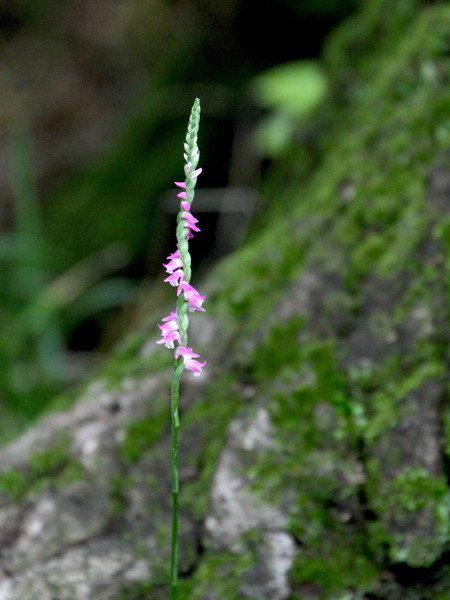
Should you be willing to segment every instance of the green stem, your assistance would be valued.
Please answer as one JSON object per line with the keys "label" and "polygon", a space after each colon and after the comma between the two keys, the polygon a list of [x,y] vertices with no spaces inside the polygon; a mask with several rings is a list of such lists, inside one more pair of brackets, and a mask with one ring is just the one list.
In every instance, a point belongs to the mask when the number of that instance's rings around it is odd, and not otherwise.
{"label": "green stem", "polygon": [[[184,369],[184,360],[180,357],[173,362],[174,370],[172,382],[171,399],[172,460],[171,466],[172,478],[172,533],[171,544],[170,595],[171,600],[176,600],[178,579],[178,496],[179,492],[178,469],[178,440],[179,418],[178,410],[179,398],[179,382],[181,374]],[[189,120],[186,141],[184,145],[186,162],[185,171],[186,176],[185,187],[189,206],[193,201],[196,182],[196,176],[194,172],[197,166],[199,158],[199,151],[197,145],[197,138],[200,116],[200,102],[197,97],[194,102]],[[176,234],[184,275],[184,281],[189,283],[191,275],[191,258],[189,253],[188,230],[182,217],[183,209],[180,205],[180,211],[177,217],[177,229]],[[181,338],[181,345],[187,348],[188,340],[188,303],[183,292],[177,299],[176,308]]]}
{"label": "green stem", "polygon": [[178,494],[179,490],[178,473],[178,440],[179,418],[178,410],[179,396],[179,382],[181,373],[183,369],[183,363],[181,359],[181,366],[178,360],[174,366],[171,395],[171,420],[172,442],[172,524],[171,557],[170,586],[171,591],[170,600],[176,600],[177,594],[178,570]]}

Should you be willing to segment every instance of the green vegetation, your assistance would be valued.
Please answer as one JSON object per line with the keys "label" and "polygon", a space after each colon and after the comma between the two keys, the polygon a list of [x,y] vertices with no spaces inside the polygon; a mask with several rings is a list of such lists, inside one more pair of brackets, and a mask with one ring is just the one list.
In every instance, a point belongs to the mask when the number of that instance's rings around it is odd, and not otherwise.
{"label": "green vegetation", "polygon": [[66,357],[69,332],[83,319],[120,304],[129,296],[131,284],[123,279],[103,279],[112,271],[125,265],[127,260],[123,251],[116,246],[107,247],[77,263],[57,277],[53,269],[48,243],[44,234],[33,164],[32,139],[27,127],[19,118],[12,128],[10,138],[11,183],[13,191],[15,226],[14,232],[0,234],[0,314],[1,318],[0,341],[0,393],[5,402],[0,411],[0,436],[6,439],[12,422],[14,430],[43,412],[51,396],[65,388],[70,377]]}
{"label": "green vegetation", "polygon": [[213,598],[215,600],[234,600],[237,596],[238,591],[241,585],[243,575],[253,565],[253,559],[250,553],[245,553],[235,554],[216,552],[208,552],[202,559],[201,563],[194,576],[185,582],[180,581],[180,600],[200,600],[206,596]]}
{"label": "green vegetation", "polygon": [[[368,592],[388,594],[379,579],[386,564],[428,568],[437,561],[448,544],[448,487],[443,473],[437,476],[424,460],[398,445],[397,431],[404,418],[422,419],[420,405],[415,402],[423,390],[439,389],[447,371],[448,319],[448,294],[449,266],[446,257],[446,217],[437,211],[429,194],[429,172],[440,165],[450,142],[448,71],[448,5],[416,9],[413,3],[397,3],[394,18],[386,25],[381,2],[372,2],[357,20],[336,33],[329,46],[347,62],[331,61],[331,88],[341,91],[322,109],[322,120],[334,115],[322,139],[323,163],[298,190],[298,182],[286,184],[283,164],[265,185],[277,199],[268,211],[271,223],[252,244],[226,262],[216,273],[218,316],[240,324],[234,359],[255,384],[255,395],[269,408],[277,442],[274,449],[247,457],[246,467],[256,496],[278,504],[291,494],[297,496],[297,505],[291,508],[291,530],[302,546],[292,572],[294,598],[302,598],[302,586],[317,585],[316,598],[361,598]],[[353,85],[343,90],[343,71],[352,64],[352,35],[370,45],[356,66],[357,78]],[[372,359],[360,364],[351,341],[341,341],[339,336],[356,327]],[[282,297],[295,295],[295,279],[309,273],[304,289],[313,281],[309,299],[289,302]],[[434,598],[434,592],[421,586],[407,598]],[[430,395],[428,413],[438,410]],[[345,94],[351,97],[346,106],[338,104]],[[403,444],[417,444],[417,440],[404,438]],[[374,513],[368,522],[365,515],[368,510]]]}
{"label": "green vegetation", "polygon": [[[447,171],[450,141],[449,38],[450,8],[448,3],[424,4],[410,0],[368,0],[357,17],[335,32],[326,51],[330,95],[311,120],[312,131],[320,131],[311,161],[318,166],[306,174],[301,165],[286,179],[286,164],[299,164],[308,148],[293,143],[285,162],[273,168],[263,186],[273,200],[246,247],[222,263],[211,276],[209,300],[220,337],[213,349],[215,374],[202,397],[189,396],[183,411],[183,460],[189,462],[188,476],[182,483],[182,511],[200,525],[209,511],[211,482],[233,418],[251,418],[259,408],[266,411],[271,425],[271,447],[233,449],[256,502],[281,506],[287,517],[286,531],[297,544],[297,554],[290,572],[291,600],[362,600],[369,597],[384,600],[445,600],[450,591],[450,571],[445,564],[449,541],[449,494],[446,467],[450,446],[450,412],[442,401],[448,395],[449,293],[450,268],[448,208],[439,205],[432,178],[437,168]],[[245,533],[240,552],[215,550],[205,541],[202,554],[194,548],[189,574],[180,583],[181,598],[225,600],[241,597],[242,584],[260,558],[261,546],[250,541],[252,531]],[[141,459],[156,459],[168,428],[168,408],[158,398],[146,417],[129,426],[120,451],[124,465],[135,469]],[[129,374],[141,376],[151,361],[141,350],[147,334],[134,337],[104,371],[112,387]],[[155,533],[164,546],[152,580],[128,591],[133,600],[163,597],[167,590],[161,587],[168,526],[162,518]],[[114,515],[122,514],[126,488],[136,483],[127,479],[110,482]],[[20,473],[4,473],[1,488],[17,498],[27,493]],[[38,471],[64,472],[64,465],[40,456]],[[300,186],[298,172],[306,175]]]}
{"label": "green vegetation", "polygon": [[25,470],[19,469],[10,469],[0,473],[0,494],[4,494],[18,502],[24,499],[27,495],[44,490],[49,486],[53,488],[63,488],[71,482],[82,479],[84,474],[82,466],[69,455],[69,438],[62,433],[60,440],[48,448],[32,455]]}
{"label": "green vegetation", "polygon": [[122,459],[130,463],[135,462],[143,456],[146,450],[150,450],[163,434],[169,431],[170,416],[167,411],[167,403],[161,404],[160,410],[142,420],[134,422],[128,427],[125,438],[122,444],[121,453]]}
{"label": "green vegetation", "polygon": [[[437,565],[448,543],[448,487],[443,470],[410,450],[419,441],[397,434],[405,418],[421,421],[437,413],[447,370],[449,274],[447,217],[435,208],[429,192],[429,171],[441,166],[450,138],[447,42],[450,13],[446,4],[419,9],[416,2],[399,2],[393,8],[393,20],[386,22],[382,1],[370,3],[357,19],[336,32],[328,47],[331,96],[314,117],[325,132],[320,138],[321,166],[307,175],[301,188],[295,175],[286,181],[284,163],[275,168],[264,186],[275,200],[264,217],[271,223],[253,234],[255,240],[219,266],[210,281],[212,310],[232,348],[227,349],[233,366],[182,417],[187,438],[195,434],[199,449],[189,458],[198,469],[198,478],[183,485],[183,503],[201,522],[208,510],[208,490],[231,417],[249,414],[256,406],[232,401],[234,382],[244,378],[252,388],[259,405],[267,409],[274,431],[274,448],[242,452],[242,461],[256,502],[288,503],[288,530],[300,546],[290,574],[292,600],[303,599],[309,591],[315,600],[360,599],[371,593],[374,597],[441,600],[448,591],[448,573]],[[258,557],[251,543],[246,551],[237,555],[206,550],[193,573],[180,587],[186,597],[234,598]],[[136,449],[126,451],[137,460],[147,439],[159,439],[165,421],[156,419],[154,427],[147,421],[135,425]],[[393,575],[399,565],[429,573],[430,579],[414,587],[399,583]],[[304,148],[289,148],[289,163],[302,159]],[[359,337],[370,358],[360,362],[355,339]],[[355,69],[351,83],[345,83],[350,68]],[[421,393],[427,394],[427,406],[421,407]],[[356,43],[362,49],[358,55],[352,51]]]}

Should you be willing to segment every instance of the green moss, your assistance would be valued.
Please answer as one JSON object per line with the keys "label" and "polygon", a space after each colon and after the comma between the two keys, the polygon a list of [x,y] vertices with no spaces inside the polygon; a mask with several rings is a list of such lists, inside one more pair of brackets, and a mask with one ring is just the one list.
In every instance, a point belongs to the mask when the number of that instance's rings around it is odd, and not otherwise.
{"label": "green moss", "polygon": [[[150,582],[143,581],[138,583],[123,586],[121,590],[114,600],[159,600],[164,596],[160,596],[155,589],[155,586]],[[165,588],[164,592],[167,598],[167,591]]]}
{"label": "green moss", "polygon": [[104,366],[101,374],[105,383],[109,389],[113,390],[120,386],[125,378],[133,377],[135,379],[140,379],[148,376],[152,373],[164,371],[169,372],[171,367],[172,358],[169,352],[164,352],[156,346],[153,351],[143,352],[143,348],[154,339],[158,338],[156,324],[158,317],[153,320],[149,319],[149,326],[142,325],[142,330],[128,335],[123,343],[110,358]]}
{"label": "green moss", "polygon": [[244,573],[254,564],[254,557],[249,553],[234,554],[209,551],[202,558],[201,564],[192,577],[187,581],[180,581],[179,600],[202,600],[207,597],[211,600],[235,600],[240,597],[239,589],[242,583]]}
{"label": "green moss", "polygon": [[447,252],[450,251],[450,216],[444,216],[437,225],[434,231],[436,238],[444,242]]}
{"label": "green moss", "polygon": [[[357,79],[345,99],[345,112],[331,111],[333,119],[322,141],[325,153],[321,165],[302,187],[297,180],[285,184],[286,171],[281,165],[278,185],[271,185],[279,191],[268,229],[253,243],[218,269],[213,297],[219,315],[252,350],[248,355],[233,357],[254,383],[256,396],[267,404],[275,431],[274,449],[249,456],[247,473],[255,493],[281,503],[291,490],[297,502],[291,513],[290,530],[303,544],[292,573],[293,587],[311,583],[320,586],[322,597],[332,600],[343,597],[361,598],[376,589],[388,545],[392,563],[402,559],[402,541],[393,539],[382,521],[374,521],[370,528],[340,522],[342,513],[364,521],[361,494],[363,483],[355,474],[363,459],[361,448],[370,447],[399,423],[404,398],[428,380],[442,377],[445,366],[443,351],[435,337],[413,341],[403,357],[395,344],[381,362],[344,372],[338,345],[334,340],[313,340],[311,324],[297,317],[271,325],[263,340],[255,334],[270,320],[271,313],[301,269],[333,272],[344,280],[349,295],[355,291],[363,302],[368,275],[381,286],[408,276],[417,288],[400,291],[396,304],[369,317],[372,330],[386,336],[401,327],[418,301],[431,308],[435,288],[430,286],[427,271],[441,276],[422,251],[437,216],[426,197],[428,172],[450,142],[450,92],[446,84],[449,6],[435,6],[419,11],[415,2],[398,2],[386,23],[386,1],[368,3],[365,12],[342,35],[341,54],[347,61],[347,66],[334,62],[334,85]],[[413,514],[429,507],[435,516],[436,530],[428,539],[410,544],[406,558],[411,565],[425,565],[433,553],[439,552],[448,530],[446,482],[427,473],[412,469],[394,477],[379,503]],[[186,595],[236,598],[246,566],[241,564],[230,575],[222,570],[231,557],[206,554],[193,581],[186,585]],[[211,455],[204,463],[214,465],[223,442],[223,431],[207,443]],[[201,485],[194,483],[188,493],[193,497],[205,496],[210,481],[206,477]],[[448,224],[443,223],[434,236],[448,245]],[[356,42],[367,53],[360,58],[354,50]],[[212,423],[210,407],[204,405],[209,416],[204,422]],[[373,479],[364,491],[372,492]],[[354,64],[355,72],[348,72],[348,64]],[[331,291],[325,287],[324,296],[331,297]],[[323,312],[318,298],[318,312]]]}
{"label": "green moss", "polygon": [[254,356],[252,363],[254,376],[257,381],[268,380],[273,380],[274,377],[282,376],[281,371],[290,370],[297,368],[301,354],[299,337],[302,326],[303,320],[300,316],[294,316],[286,322],[276,324],[271,328],[264,341],[255,347]]}
{"label": "green moss", "polygon": [[[449,532],[450,526],[450,495],[445,478],[432,475],[422,467],[407,467],[389,482],[383,481],[383,494],[377,496],[375,508],[386,517],[370,526],[372,546],[388,546],[390,559],[394,562],[406,562],[412,566],[422,567],[431,565],[440,554]],[[431,513],[431,519],[425,519],[429,523],[421,536],[404,534],[403,528],[396,527],[393,532],[388,523],[404,523],[406,528],[409,521],[415,522],[417,527],[426,513]],[[374,465],[370,464],[371,470],[374,471]]]}
{"label": "green moss", "polygon": [[378,389],[370,395],[370,402],[366,402],[365,418],[361,432],[365,441],[369,444],[388,433],[397,423],[401,415],[401,401],[409,394],[420,388],[427,381],[439,380],[445,373],[445,368],[443,364],[435,361],[424,362],[405,372],[399,357],[395,357],[387,361],[384,366],[376,371],[379,378]]}
{"label": "green moss", "polygon": [[[408,334],[410,346],[404,351],[394,342],[382,360],[364,366],[344,368],[332,316],[338,313],[330,310],[329,340],[313,337],[314,323],[296,316],[270,325],[276,306],[303,270],[332,273],[345,284],[341,292],[350,314],[361,303],[370,331],[394,339],[419,304],[436,317],[434,298],[440,280],[450,275],[450,265],[436,270],[436,257],[425,253],[432,229],[440,252],[449,248],[450,225],[439,217],[427,199],[428,175],[438,157],[446,151],[450,142],[450,91],[447,84],[450,9],[447,3],[421,9],[418,2],[375,0],[366,3],[359,16],[335,34],[328,51],[332,86],[337,93],[316,123],[323,133],[319,143],[323,152],[319,167],[300,185],[296,175],[286,182],[286,165],[280,165],[270,180],[277,199],[266,218],[271,224],[243,250],[223,263],[213,275],[211,301],[218,321],[228,324],[226,334],[233,338],[232,360],[250,379],[259,402],[268,408],[276,438],[272,449],[242,457],[254,494],[281,504],[292,497],[289,529],[302,544],[292,571],[293,597],[300,598],[309,584],[317,586],[321,599],[359,598],[379,592],[383,572],[390,563],[406,560],[412,566],[425,566],[442,551],[448,532],[448,483],[425,470],[409,467],[394,475],[386,488],[380,486],[379,462],[367,460],[371,449],[395,428],[407,407],[403,399],[429,380],[439,380],[446,371],[444,339],[427,331]],[[234,389],[234,380],[226,372],[183,417],[183,435],[197,442],[199,453],[192,452],[201,475],[183,487],[182,502],[200,521],[208,510],[208,491],[230,420],[240,407],[239,394]],[[254,558],[250,552],[237,556],[206,551],[195,574],[182,584],[182,597],[222,599],[239,597],[239,587]],[[387,519],[417,518],[424,511],[432,511],[435,532],[407,543],[393,534]],[[380,289],[399,283],[390,305],[370,312],[367,280]],[[334,291],[325,285],[315,311],[322,316],[335,301]],[[364,493],[369,496],[369,506],[385,516],[366,525]],[[393,449],[390,458],[395,465],[399,458]],[[301,146],[296,158],[300,161],[306,150]],[[367,466],[369,481],[365,484],[363,466]],[[420,598],[420,592],[411,591],[411,598]],[[295,148],[288,161],[296,160]],[[143,425],[142,438],[149,437]]]}
{"label": "green moss", "polygon": [[[311,341],[300,344],[296,365],[291,365],[289,373],[281,371],[275,378],[269,374],[268,381],[263,380],[264,394],[271,398],[267,405],[274,431],[275,446],[269,450],[249,453],[245,472],[256,496],[266,500],[270,498],[275,504],[283,504],[290,489],[296,498],[296,508],[291,508],[291,530],[296,538],[304,540],[322,532],[329,504],[342,501],[357,507],[359,490],[358,479],[354,480],[357,452],[357,438],[353,422],[355,410],[339,365],[335,345],[328,341]],[[270,350],[266,354],[270,361]],[[267,384],[272,380],[272,388]]]}
{"label": "green moss", "polygon": [[[405,508],[409,511],[415,511],[438,504],[439,506],[448,503],[447,483],[443,476],[439,477],[434,476],[424,469],[417,467],[411,467],[406,469],[392,480],[391,485],[392,495],[391,502]],[[443,516],[446,511],[438,509],[438,515]],[[448,524],[448,518],[446,518],[444,523]]]}
{"label": "green moss", "polygon": [[305,241],[314,237],[314,228],[306,223],[296,224],[295,228],[290,228],[280,221],[273,224],[261,237],[218,265],[213,276],[209,301],[214,308],[213,318],[225,324],[223,335],[234,340],[235,360],[239,365],[250,362],[247,353],[249,349],[248,339],[264,326],[269,318],[273,318],[273,311],[282,297],[286,286],[295,280],[304,265]]}
{"label": "green moss", "polygon": [[6,494],[16,501],[20,501],[29,494],[33,492],[38,492],[49,486],[59,489],[74,481],[82,479],[84,474],[82,465],[73,459],[69,452],[70,441],[67,435],[62,434],[57,442],[45,450],[36,453],[31,456],[28,464],[23,470],[11,469],[0,474],[0,492]]}
{"label": "green moss", "polygon": [[10,469],[0,474],[0,493],[5,494],[15,501],[20,501],[26,494],[29,487],[29,483],[23,471],[16,469]]}
{"label": "green moss", "polygon": [[69,455],[69,450],[70,440],[66,435],[62,435],[58,442],[42,451],[33,454],[30,458],[29,465],[30,471],[33,477],[47,476],[57,472],[68,463]]}
{"label": "green moss", "polygon": [[[290,507],[289,531],[303,544],[292,573],[294,588],[314,582],[323,590],[323,598],[335,599],[353,589],[360,595],[371,589],[378,574],[378,567],[367,552],[364,542],[366,531],[352,525],[343,526],[338,510],[335,515],[332,506],[341,507],[343,513],[357,515],[360,510],[360,482],[357,476],[358,438],[354,423],[357,413],[339,362],[339,353],[333,341],[304,339],[296,348],[293,361],[285,366],[282,358],[276,364],[279,370],[278,375],[263,367],[264,363],[278,354],[275,348],[271,353],[272,344],[277,344],[277,335],[269,334],[258,357],[258,379],[264,387],[264,395],[271,397],[268,407],[274,429],[275,445],[270,450],[250,453],[245,471],[256,496],[283,506],[287,497],[295,497],[295,504]],[[299,334],[298,327],[292,332],[287,324],[291,335]]]}
{"label": "green moss", "polygon": [[83,479],[85,474],[82,465],[73,458],[69,452],[69,446],[70,442],[68,436],[62,435],[61,440],[52,446],[41,452],[34,454],[30,460],[27,478],[30,483],[28,493],[42,490],[49,486],[59,489],[66,487],[69,483]]}
{"label": "green moss", "polygon": [[134,478],[129,474],[119,473],[111,476],[109,483],[109,514],[113,517],[120,517],[126,509],[127,503],[125,492],[127,488],[131,487]]}
{"label": "green moss", "polygon": [[[190,518],[199,523],[204,519],[209,506],[209,491],[219,455],[225,442],[229,423],[242,404],[238,390],[231,391],[235,385],[235,377],[226,374],[215,379],[200,399],[194,400],[187,410],[181,414],[181,426],[179,434],[180,448],[180,473],[183,473],[183,460],[189,459],[189,470],[199,470],[195,478],[189,477],[187,481],[181,480],[180,504],[181,514],[188,514]],[[132,423],[127,430],[121,450],[121,457],[127,463],[131,464],[142,458],[148,452],[154,456],[157,451],[154,444],[168,432],[170,415],[168,398],[153,398],[152,413],[146,418]],[[152,521],[156,527],[156,546],[161,549],[160,555],[152,561],[152,572],[151,585],[147,588],[133,587],[130,592],[132,598],[146,598],[147,590],[151,599],[167,597],[168,568],[171,531],[166,512],[159,514],[156,507],[156,513],[152,514]],[[110,511],[113,516],[120,517],[123,513],[126,501],[124,490],[133,483],[133,478],[119,475],[111,480],[111,504]],[[186,547],[180,559],[180,565],[186,564],[188,569],[197,559],[197,546]],[[152,473],[148,481],[149,487],[155,489],[159,487],[158,481]],[[184,446],[190,449],[188,454],[183,451]],[[184,530],[181,521],[180,536]]]}
{"label": "green moss", "polygon": [[[444,448],[445,454],[448,461],[450,458],[450,406],[445,406],[443,410],[443,428]],[[447,390],[448,395],[449,390]]]}
{"label": "green moss", "polygon": [[[449,530],[448,515],[448,494],[445,480],[417,465],[408,464],[408,449],[396,440],[397,425],[410,413],[415,413],[418,409],[417,391],[430,382],[439,383],[445,374],[445,366],[434,344],[419,342],[408,354],[407,361],[397,353],[391,354],[379,367],[349,373],[350,377],[349,387],[360,408],[360,414],[355,422],[365,453],[365,467],[368,478],[364,488],[371,507],[380,519],[369,524],[370,548],[380,561],[385,559],[384,553],[387,547],[390,562],[406,562],[412,566],[427,566],[435,561],[442,551]],[[403,314],[403,310],[399,307],[398,314]]]}
{"label": "green moss", "polygon": [[[270,408],[272,419],[279,429],[287,434],[303,432],[303,439],[306,433],[303,428],[320,430],[314,417],[317,404],[322,403],[328,404],[336,415],[348,416],[350,408],[350,400],[346,395],[345,381],[340,368],[338,358],[338,352],[334,342],[330,340],[310,340],[299,343],[296,350],[297,356],[291,370],[291,378],[285,383],[285,390],[277,392],[278,380],[273,393],[275,401]],[[270,348],[265,351],[270,363]],[[261,366],[259,372],[264,373],[265,369]],[[268,374],[271,381],[273,381],[269,369]],[[345,421],[341,421],[342,427]]]}
{"label": "green moss", "polygon": [[143,456],[144,452],[153,446],[155,442],[162,437],[162,435],[168,431],[170,424],[170,415],[167,404],[158,411],[146,418],[135,422],[128,426],[121,448],[120,454],[122,459],[129,463],[133,463],[139,460]]}
{"label": "green moss", "polygon": [[180,504],[183,509],[189,511],[199,522],[203,519],[209,507],[211,481],[217,466],[217,462],[227,437],[230,422],[242,406],[242,400],[234,375],[226,374],[215,377],[215,381],[207,390],[204,396],[189,409],[182,417],[182,425],[180,431],[180,439],[191,443],[191,450],[196,449],[192,454],[200,471],[195,478],[183,483],[183,488],[180,498]]}
{"label": "green moss", "polygon": [[366,556],[365,541],[361,534],[356,533],[350,537],[345,533],[340,535],[334,530],[328,530],[322,529],[314,547],[309,546],[303,551],[299,551],[293,565],[291,572],[291,582],[294,589],[306,589],[308,585],[319,586],[317,600],[336,600],[340,598],[362,598],[364,594],[374,590],[379,574],[379,568],[374,562]]}

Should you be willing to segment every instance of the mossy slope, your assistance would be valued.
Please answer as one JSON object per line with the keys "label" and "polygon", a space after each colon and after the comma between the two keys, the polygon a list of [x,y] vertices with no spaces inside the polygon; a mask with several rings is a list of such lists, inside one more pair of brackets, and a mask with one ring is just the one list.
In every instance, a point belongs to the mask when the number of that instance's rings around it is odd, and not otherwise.
{"label": "mossy slope", "polygon": [[[427,5],[409,0],[366,0],[359,15],[334,34],[326,53],[333,95],[317,117],[319,166],[300,181],[295,173],[286,181],[286,165],[298,161],[305,149],[293,146],[269,179],[274,202],[256,239],[217,268],[209,279],[208,312],[204,318],[213,340],[211,352],[195,344],[202,356],[208,354],[207,378],[198,387],[186,381],[182,403],[181,463],[182,503],[180,600],[443,600],[450,596],[448,455],[450,412],[448,408],[450,225],[450,3]],[[124,583],[120,598],[143,600],[167,597],[167,568],[170,519],[168,468],[169,454],[167,407],[158,374],[166,358],[156,365],[152,352],[142,352],[147,330],[110,362],[103,375],[111,389],[118,385],[117,405],[109,405],[98,464],[87,466],[103,473],[102,462],[114,446],[113,468],[120,475],[110,482],[111,507],[102,532],[122,536],[151,569],[144,582]],[[139,419],[120,416],[126,412],[127,378],[139,382],[150,366],[157,381],[146,405],[144,392],[138,399]],[[100,598],[114,600],[112,583]]]}
{"label": "mossy slope", "polygon": [[[277,442],[274,449],[245,458],[254,497],[270,498],[276,505],[288,504],[289,530],[299,547],[290,575],[292,599],[314,598],[441,599],[450,593],[450,580],[444,564],[449,538],[449,493],[444,446],[448,447],[448,410],[445,405],[448,384],[449,288],[448,220],[450,215],[448,150],[450,146],[450,4],[423,5],[418,2],[389,2],[367,2],[360,15],[335,34],[326,53],[335,96],[317,119],[327,129],[321,138],[321,164],[304,182],[285,183],[283,166],[273,174],[269,189],[280,191],[268,216],[271,223],[253,243],[218,269],[216,305],[219,316],[235,325],[234,362],[254,387],[254,397],[269,411]],[[205,576],[205,565],[198,570],[210,583],[203,597],[217,598],[215,558],[203,560],[213,569]],[[227,592],[226,598],[253,597],[244,594],[246,575],[240,573],[241,591]]]}

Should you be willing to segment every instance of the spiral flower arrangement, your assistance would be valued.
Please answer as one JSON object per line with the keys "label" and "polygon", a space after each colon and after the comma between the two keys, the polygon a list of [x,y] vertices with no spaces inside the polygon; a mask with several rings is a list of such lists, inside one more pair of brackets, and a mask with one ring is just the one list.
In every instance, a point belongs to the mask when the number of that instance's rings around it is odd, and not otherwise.
{"label": "spiral flower arrangement", "polygon": [[197,167],[200,156],[197,141],[200,118],[200,102],[197,97],[194,102],[190,115],[184,147],[185,171],[185,181],[174,183],[180,190],[177,195],[180,199],[180,210],[177,216],[176,240],[178,249],[167,257],[167,263],[163,265],[168,275],[164,281],[177,288],[176,308],[158,326],[161,331],[161,339],[156,342],[174,350],[173,374],[171,396],[172,464],[172,527],[170,580],[171,600],[176,600],[178,572],[178,499],[179,489],[177,460],[178,454],[178,430],[180,425],[178,412],[180,376],[184,369],[190,370],[196,376],[200,375],[207,361],[199,362],[199,357],[188,344],[189,313],[206,310],[202,306],[205,299],[190,283],[191,277],[191,257],[189,251],[189,239],[201,230],[197,227],[198,220],[191,214],[191,206],[194,199],[196,182],[203,169]]}

